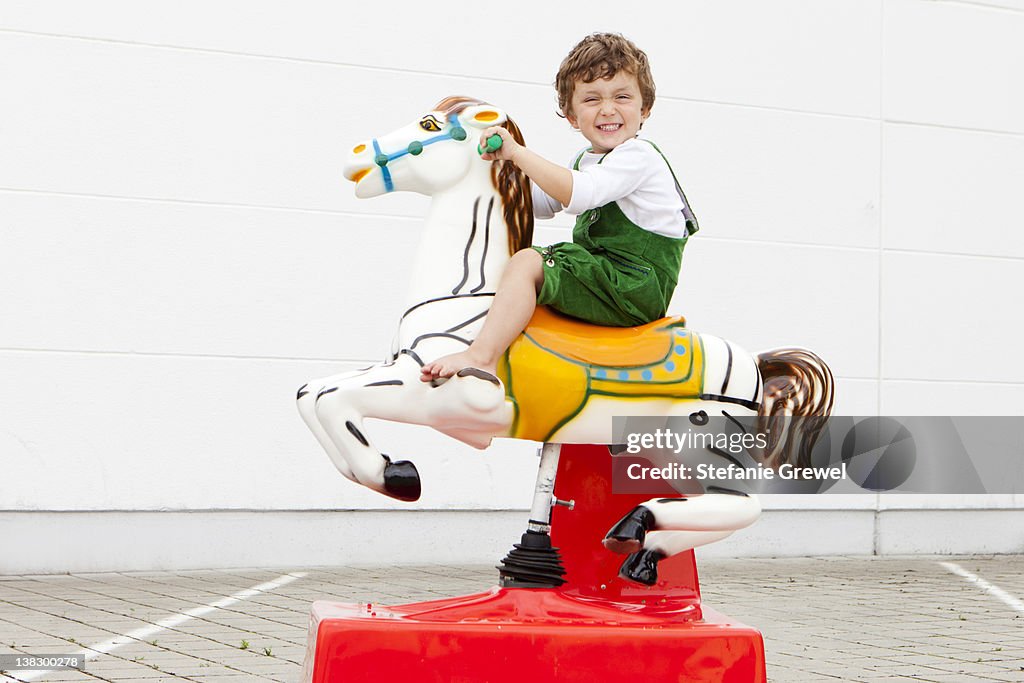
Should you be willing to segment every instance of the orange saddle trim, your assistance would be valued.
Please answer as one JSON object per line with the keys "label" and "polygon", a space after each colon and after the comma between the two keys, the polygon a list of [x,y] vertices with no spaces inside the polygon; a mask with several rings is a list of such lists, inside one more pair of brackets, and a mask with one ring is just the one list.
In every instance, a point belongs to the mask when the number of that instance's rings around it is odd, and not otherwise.
{"label": "orange saddle trim", "polygon": [[672,336],[655,334],[661,329],[685,326],[685,318],[681,316],[667,317],[641,326],[620,328],[599,326],[562,315],[544,306],[538,306],[524,333],[541,345],[560,355],[586,364],[610,367],[624,367],[645,365],[656,362],[665,356],[673,342]]}

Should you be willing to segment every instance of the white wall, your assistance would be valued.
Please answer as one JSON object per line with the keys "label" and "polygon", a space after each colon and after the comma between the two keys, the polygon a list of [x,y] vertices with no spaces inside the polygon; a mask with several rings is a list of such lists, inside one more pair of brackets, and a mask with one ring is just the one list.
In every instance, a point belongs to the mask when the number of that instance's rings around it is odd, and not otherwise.
{"label": "white wall", "polygon": [[[1024,219],[1016,204],[1024,173],[1024,2],[801,0],[672,3],[672,10],[622,11],[620,3],[520,3],[521,12],[454,13],[451,7],[313,2],[0,1],[0,482],[0,534],[93,540],[61,559],[0,558],[0,572],[286,563],[287,542],[225,543],[245,521],[275,529],[270,538],[307,533],[308,514],[333,510],[519,510],[528,506],[534,474],[533,445],[503,442],[483,455],[433,433],[381,425],[373,431],[387,451],[418,463],[426,490],[416,505],[399,504],[353,486],[336,474],[295,413],[293,393],[307,379],[378,360],[389,341],[426,200],[399,195],[357,202],[339,170],[352,141],[393,129],[447,94],[470,94],[501,104],[514,115],[532,147],[554,159],[568,158],[582,143],[554,113],[553,74],[568,48],[590,30],[620,30],[649,52],[658,85],[658,102],[644,132],[662,145],[682,178],[704,229],[689,245],[674,306],[696,328],[725,336],[752,350],[798,342],[827,358],[839,379],[837,412],[845,414],[1024,414],[1024,366],[1014,344],[1024,330]],[[958,524],[989,529],[992,509],[1024,508],[1024,497],[878,499],[867,494],[849,499],[769,498],[765,507],[819,522],[801,539],[751,529],[720,553],[948,550],[946,526],[920,524],[917,508],[958,508]],[[156,553],[109,532],[109,510],[137,533],[159,533],[172,547],[198,527],[211,529],[207,554]],[[341,562],[332,540],[361,538],[355,524],[326,524],[323,556],[303,549],[302,562]],[[406,515],[364,516],[393,539],[425,532]],[[988,551],[1022,550],[1024,541],[998,535],[976,545]],[[563,218],[537,231],[539,243],[566,238]],[[196,512],[178,526],[144,515],[163,510]],[[483,512],[462,512],[468,531]],[[198,523],[230,513],[231,524]]]}

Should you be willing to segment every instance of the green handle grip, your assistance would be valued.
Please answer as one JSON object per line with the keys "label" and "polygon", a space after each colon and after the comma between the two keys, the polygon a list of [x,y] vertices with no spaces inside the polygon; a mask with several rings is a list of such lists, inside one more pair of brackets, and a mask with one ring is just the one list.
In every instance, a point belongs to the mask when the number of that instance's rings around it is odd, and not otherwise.
{"label": "green handle grip", "polygon": [[478,145],[477,150],[480,155],[497,151],[503,144],[501,136],[497,134],[494,134],[487,139],[485,148]]}

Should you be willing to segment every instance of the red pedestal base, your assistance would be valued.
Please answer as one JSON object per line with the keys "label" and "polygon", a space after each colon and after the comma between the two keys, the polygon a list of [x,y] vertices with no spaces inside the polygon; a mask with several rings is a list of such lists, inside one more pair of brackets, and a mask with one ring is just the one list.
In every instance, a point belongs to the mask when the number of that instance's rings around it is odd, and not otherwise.
{"label": "red pedestal base", "polygon": [[557,498],[575,500],[575,509],[555,508],[552,521],[552,543],[561,549],[567,582],[557,589],[499,588],[480,594],[398,606],[317,602],[313,605],[304,680],[314,683],[417,681],[503,683],[625,681],[663,682],[696,681],[765,682],[763,641],[759,632],[702,606],[692,550],[659,563],[659,583],[649,588],[620,579],[616,574],[624,556],[607,552],[599,542],[613,523],[648,496],[611,496],[611,460],[605,447],[566,445],[562,449],[555,491]]}

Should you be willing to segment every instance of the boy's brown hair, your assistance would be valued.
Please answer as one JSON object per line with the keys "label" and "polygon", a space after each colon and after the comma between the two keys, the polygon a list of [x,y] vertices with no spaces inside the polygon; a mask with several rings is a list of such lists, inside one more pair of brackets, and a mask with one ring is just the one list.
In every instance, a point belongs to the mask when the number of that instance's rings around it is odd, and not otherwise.
{"label": "boy's brown hair", "polygon": [[646,113],[650,111],[655,99],[655,86],[646,54],[632,42],[620,34],[610,33],[594,33],[581,40],[562,61],[555,79],[559,107],[563,115],[571,113],[571,102],[576,80],[589,83],[601,78],[610,78],[623,69],[637,78],[642,98],[642,110]]}

